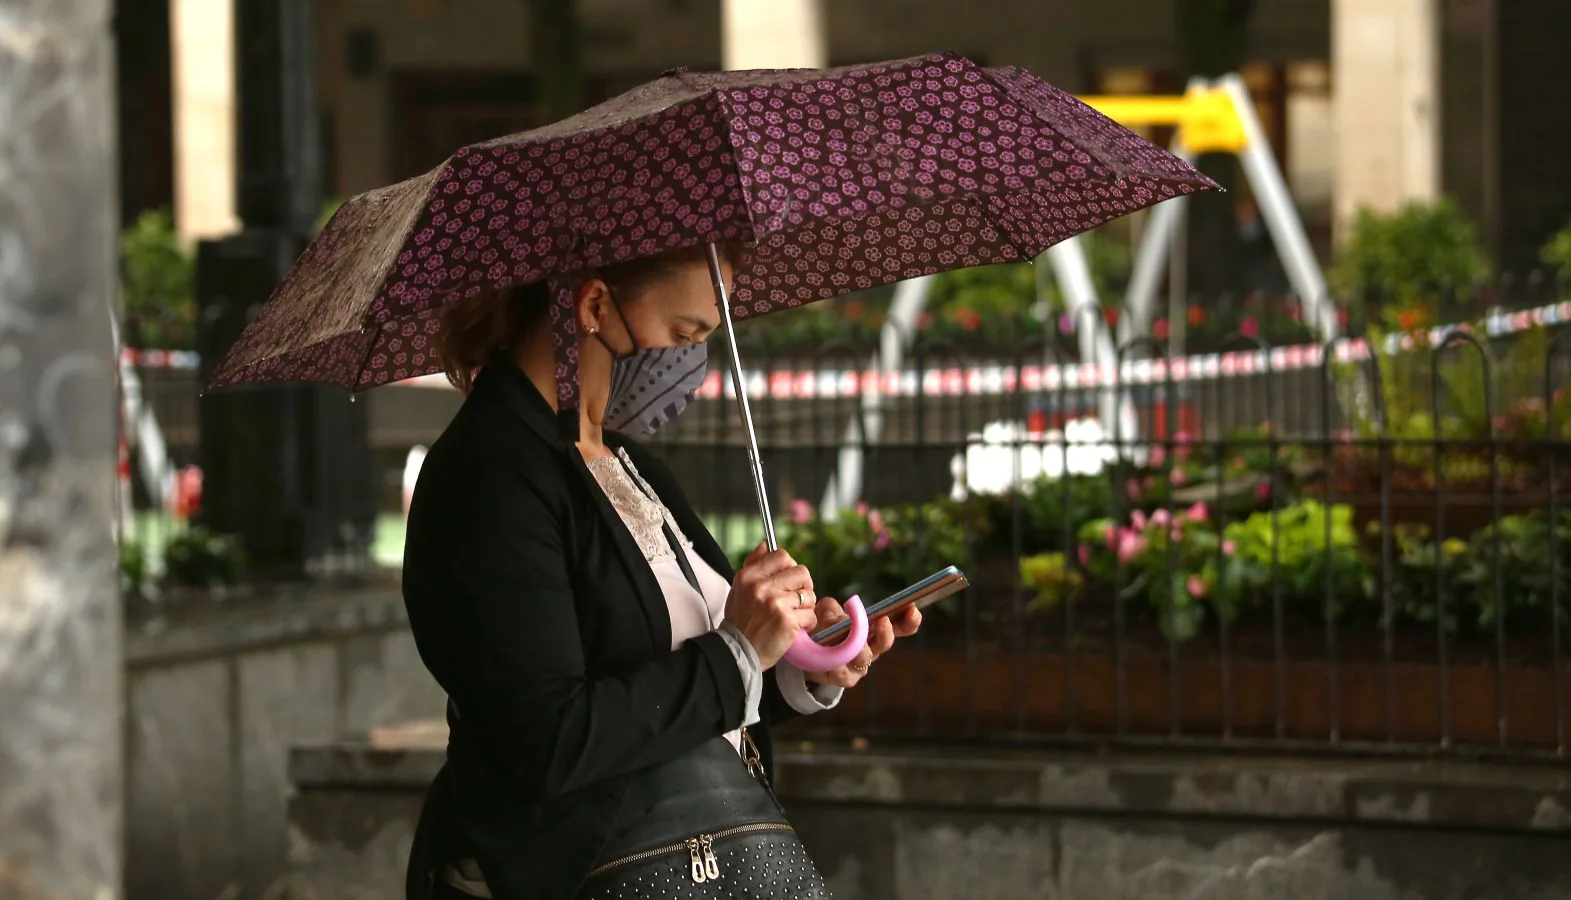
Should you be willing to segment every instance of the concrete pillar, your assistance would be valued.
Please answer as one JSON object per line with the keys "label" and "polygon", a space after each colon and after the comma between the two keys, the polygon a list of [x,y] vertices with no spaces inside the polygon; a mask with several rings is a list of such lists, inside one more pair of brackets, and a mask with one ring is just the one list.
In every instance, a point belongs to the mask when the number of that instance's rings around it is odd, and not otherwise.
{"label": "concrete pillar", "polygon": [[722,0],[722,64],[728,70],[766,68],[822,68],[828,64],[828,50],[821,5],[824,0]]}
{"label": "concrete pillar", "polygon": [[1333,121],[1335,126],[1336,150],[1333,201],[1338,225],[1345,224],[1361,206],[1390,212],[1410,201],[1430,201],[1439,195],[1441,183],[1439,40],[1436,0],[1332,0]]}
{"label": "concrete pillar", "polygon": [[173,100],[175,190],[175,221],[178,232],[189,241],[225,236],[237,230],[236,199],[237,165],[235,123],[234,22],[232,0],[170,0]]}
{"label": "concrete pillar", "polygon": [[111,900],[121,895],[122,624],[114,539],[116,440],[115,363],[109,322],[115,282],[116,185],[109,0],[0,0],[0,460],[0,897]]}

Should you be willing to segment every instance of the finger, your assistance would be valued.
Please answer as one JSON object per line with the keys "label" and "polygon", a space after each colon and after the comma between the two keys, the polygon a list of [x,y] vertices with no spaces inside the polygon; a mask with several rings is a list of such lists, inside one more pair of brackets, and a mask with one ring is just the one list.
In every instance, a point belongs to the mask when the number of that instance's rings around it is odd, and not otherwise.
{"label": "finger", "polygon": [[871,654],[869,659],[864,661],[859,658],[857,663],[868,662],[884,653],[893,645],[895,638],[893,626],[888,617],[883,617],[871,623],[867,647]]}
{"label": "finger", "polygon": [[787,606],[792,609],[807,609],[816,611],[818,603],[818,598],[811,588],[805,588],[777,590],[776,594],[787,598]]}
{"label": "finger", "polygon": [[811,603],[806,606],[800,605],[796,591],[773,593],[766,602],[773,606],[776,613],[782,621],[796,622],[805,621],[816,624],[817,618],[814,607]]}
{"label": "finger", "polygon": [[832,597],[820,597],[817,603],[816,612],[821,622],[827,625],[840,621],[848,617],[841,604]]}
{"label": "finger", "polygon": [[745,568],[759,562],[767,552],[767,543],[761,542],[750,553],[744,561],[743,566]]}
{"label": "finger", "polygon": [[860,675],[846,667],[841,667],[830,671],[819,673],[811,673],[809,677],[815,683],[845,688],[854,687],[860,679]]}
{"label": "finger", "polygon": [[797,565],[794,559],[784,550],[776,550],[761,553],[752,563],[750,567],[754,570],[755,575],[761,580],[769,579],[782,571]]}
{"label": "finger", "polygon": [[856,687],[863,675],[844,666],[829,673],[824,673],[821,682],[827,684],[847,689]]}
{"label": "finger", "polygon": [[810,573],[805,566],[794,564],[789,567],[775,572],[769,579],[770,584],[781,590],[793,593],[798,590],[812,592],[814,587]]}
{"label": "finger", "polygon": [[796,629],[809,633],[816,629],[818,621],[815,612],[810,608],[796,608],[790,612],[789,617],[791,622]]}
{"label": "finger", "polygon": [[895,637],[908,637],[916,633],[923,621],[922,611],[913,605],[908,607],[896,616],[891,617]]}

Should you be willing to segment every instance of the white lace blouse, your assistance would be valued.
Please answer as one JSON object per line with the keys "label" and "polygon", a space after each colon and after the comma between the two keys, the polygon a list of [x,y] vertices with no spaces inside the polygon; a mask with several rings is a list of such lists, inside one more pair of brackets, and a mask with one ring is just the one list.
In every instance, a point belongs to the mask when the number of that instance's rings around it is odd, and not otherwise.
{"label": "white lace blouse", "polygon": [[[746,690],[747,702],[743,726],[757,723],[764,679],[757,655],[741,631],[723,620],[730,584],[696,553],[674,518],[641,476],[625,451],[618,450],[616,455],[588,460],[588,467],[635,540],[654,573],[664,595],[670,619],[673,651],[687,640],[717,630],[735,655]],[[831,686],[808,684],[803,673],[783,660],[776,667],[776,678],[785,700],[799,713],[810,714],[832,708],[838,703],[843,689]],[[675,536],[702,591],[696,591],[688,581],[664,530],[667,525]],[[733,745],[740,748],[740,731],[725,735]]]}

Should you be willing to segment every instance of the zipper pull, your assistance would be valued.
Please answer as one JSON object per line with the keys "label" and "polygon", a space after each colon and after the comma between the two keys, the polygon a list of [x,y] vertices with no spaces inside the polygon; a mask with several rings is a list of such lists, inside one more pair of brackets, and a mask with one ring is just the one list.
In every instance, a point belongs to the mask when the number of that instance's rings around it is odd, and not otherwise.
{"label": "zipper pull", "polygon": [[712,839],[706,835],[700,837],[700,841],[704,860],[704,869],[707,880],[714,881],[719,880],[721,875],[717,857],[714,853]]}
{"label": "zipper pull", "polygon": [[690,872],[692,880],[697,884],[703,884],[707,879],[705,863],[701,854],[701,846],[698,839],[694,838],[687,841],[687,846],[690,856]]}

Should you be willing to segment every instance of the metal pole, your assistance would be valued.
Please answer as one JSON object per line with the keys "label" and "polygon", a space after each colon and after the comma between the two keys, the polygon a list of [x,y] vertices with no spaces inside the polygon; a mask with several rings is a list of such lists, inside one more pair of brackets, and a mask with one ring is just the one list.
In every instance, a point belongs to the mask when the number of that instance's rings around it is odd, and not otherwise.
{"label": "metal pole", "polygon": [[1177,359],[1185,355],[1187,344],[1188,291],[1187,287],[1188,247],[1187,197],[1179,197],[1167,202],[1180,205],[1180,214],[1173,230],[1169,268],[1169,359]]}
{"label": "metal pole", "polygon": [[1178,231],[1183,227],[1187,211],[1187,198],[1180,196],[1161,203],[1150,212],[1147,225],[1135,254],[1126,295],[1124,316],[1119,323],[1118,334],[1120,342],[1124,343],[1149,334],[1156,307],[1156,296]]}
{"label": "metal pole", "polygon": [[1335,310],[1330,302],[1324,279],[1292,198],[1242,77],[1236,74],[1223,77],[1216,83],[1232,100],[1248,143],[1238,156],[1256,196],[1257,203],[1288,275],[1304,306],[1306,320],[1314,325],[1320,339],[1324,341],[1338,337],[1340,331]]}
{"label": "metal pole", "polygon": [[758,442],[750,407],[739,350],[730,309],[730,301],[716,244],[711,243],[706,247],[709,269],[718,308],[721,314],[731,366],[731,370],[749,456],[749,461],[767,548],[771,551],[779,549],[767,494],[767,487],[764,479]]}
{"label": "metal pole", "polygon": [[104,0],[0,0],[0,242],[0,897],[108,900],[121,896],[122,630],[114,538],[116,447],[115,360],[110,330],[115,280],[115,156],[109,4]]}

